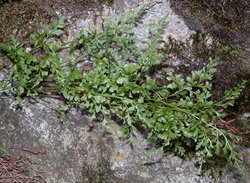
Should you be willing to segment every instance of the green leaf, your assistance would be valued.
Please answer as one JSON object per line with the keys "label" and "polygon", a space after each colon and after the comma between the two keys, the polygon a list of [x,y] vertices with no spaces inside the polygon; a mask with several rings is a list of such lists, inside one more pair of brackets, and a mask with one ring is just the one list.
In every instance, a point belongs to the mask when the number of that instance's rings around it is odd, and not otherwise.
{"label": "green leaf", "polygon": [[172,84],[168,84],[167,87],[168,88],[173,89],[177,88],[177,84],[175,83],[170,83]]}
{"label": "green leaf", "polygon": [[0,152],[4,153],[5,154],[9,154],[9,152],[5,149],[0,146]]}
{"label": "green leaf", "polygon": [[185,137],[186,136],[188,138],[192,138],[193,137],[193,133],[192,133],[187,130],[182,130],[182,131]]}
{"label": "green leaf", "polygon": [[135,64],[125,64],[124,69],[124,70],[126,73],[127,74],[131,74],[138,70],[139,69],[139,65]]}
{"label": "green leaf", "polygon": [[[109,90],[112,94],[113,92],[118,90],[118,86],[116,85],[114,85],[110,87]],[[118,84],[119,84],[119,83],[118,82]]]}
{"label": "green leaf", "polygon": [[64,27],[64,23],[65,17],[63,16],[59,18],[59,20],[53,22],[52,24],[55,30],[56,29],[63,29]]}
{"label": "green leaf", "polygon": [[98,103],[102,103],[105,102],[106,99],[104,97],[100,96],[96,96],[94,97],[96,102]]}
{"label": "green leaf", "polygon": [[0,81],[0,92],[8,92],[10,90],[7,85],[6,83],[8,82],[4,81]]}
{"label": "green leaf", "polygon": [[47,76],[48,74],[48,72],[46,71],[42,71],[42,76]]}
{"label": "green leaf", "polygon": [[49,35],[50,31],[48,26],[45,26],[44,30],[44,34],[47,35]]}
{"label": "green leaf", "polygon": [[119,80],[115,81],[119,84],[124,84],[122,83],[126,82],[127,79],[123,77],[121,77],[117,79]]}
{"label": "green leaf", "polygon": [[51,33],[57,36],[59,36],[64,32],[61,30],[55,30]]}
{"label": "green leaf", "polygon": [[54,52],[58,51],[61,47],[61,45],[60,44],[50,43],[52,44],[48,44],[49,48]]}

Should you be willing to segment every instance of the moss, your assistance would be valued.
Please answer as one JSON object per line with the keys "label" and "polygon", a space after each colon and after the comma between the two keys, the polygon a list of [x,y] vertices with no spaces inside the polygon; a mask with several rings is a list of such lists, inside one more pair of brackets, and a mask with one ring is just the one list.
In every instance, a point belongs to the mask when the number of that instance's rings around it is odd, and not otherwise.
{"label": "moss", "polygon": [[[203,163],[203,175],[209,175],[213,178],[215,182],[221,182],[221,179],[223,175],[226,175],[226,173],[231,171],[232,167],[228,166],[228,161],[225,157],[221,156],[218,156],[208,160],[207,161],[204,165]],[[197,169],[198,167],[200,165],[197,165]]]}
{"label": "moss", "polygon": [[[210,40],[206,35],[199,33],[191,35],[190,39],[185,42],[178,41],[170,37],[169,36],[168,41],[165,45],[160,51],[167,56],[167,59],[160,64],[159,68],[168,65],[169,61],[174,58],[181,61],[182,65],[180,65],[175,69],[177,73],[186,75],[190,74],[190,71],[200,69],[204,66],[203,64],[208,62],[210,57],[214,58],[218,58],[219,62],[218,72],[216,76],[216,80],[224,84],[223,85],[220,91],[224,91],[225,89],[229,89],[233,84],[237,84],[242,76],[241,72],[238,68],[244,59],[243,54],[241,49],[237,49],[230,46],[225,45],[215,40]],[[226,87],[225,83],[229,84]],[[229,64],[232,67],[228,67]],[[226,76],[225,73],[229,73]],[[229,81],[229,76],[233,77],[231,77]],[[232,83],[232,79],[234,82],[236,83]]]}
{"label": "moss", "polygon": [[27,40],[32,33],[36,30],[42,28],[43,26],[51,23],[53,19],[57,19],[58,17],[55,12],[59,10],[63,10],[68,12],[65,14],[72,14],[73,11],[73,16],[79,16],[83,15],[86,10],[90,10],[97,9],[98,11],[102,11],[104,5],[113,7],[114,2],[111,0],[71,0],[59,1],[55,0],[47,1],[39,0],[33,1],[27,0],[29,1],[23,1],[17,0],[19,1],[9,0],[11,1],[6,1],[0,5],[0,24],[4,26],[0,26],[0,42],[7,42],[8,38],[11,34],[21,40]]}
{"label": "moss", "polygon": [[248,39],[249,31],[248,25],[250,24],[250,15],[249,13],[250,5],[249,1],[241,0],[234,1],[230,0],[184,0],[180,2],[179,0],[171,0],[171,5],[177,13],[182,15],[190,27],[196,30],[203,31],[211,34],[215,37],[219,39],[224,43],[241,44],[246,43],[246,39]]}
{"label": "moss", "polygon": [[88,165],[87,164],[82,167],[82,180],[79,182],[77,183],[126,183],[123,180],[112,175],[112,171],[110,169],[109,164],[107,161],[103,160],[98,164],[99,165],[95,167]]}
{"label": "moss", "polygon": [[90,166],[86,165],[83,167],[82,168],[82,175],[83,179],[82,179],[81,183],[87,183],[91,182],[94,183],[98,183],[107,182],[110,178],[110,170],[104,165],[106,164],[102,164],[95,168],[94,168]]}
{"label": "moss", "polygon": [[2,26],[0,28],[0,42],[6,42],[9,36],[9,35],[13,34],[14,35],[19,39],[23,40],[27,39],[32,32],[37,29],[38,25],[46,24],[49,22],[50,16],[47,12],[40,8],[37,4],[28,2],[18,2],[14,1],[16,2],[4,3],[4,4],[0,6],[0,21]]}
{"label": "moss", "polygon": [[99,3],[104,4],[108,6],[113,7],[114,5],[114,0],[98,0]]}

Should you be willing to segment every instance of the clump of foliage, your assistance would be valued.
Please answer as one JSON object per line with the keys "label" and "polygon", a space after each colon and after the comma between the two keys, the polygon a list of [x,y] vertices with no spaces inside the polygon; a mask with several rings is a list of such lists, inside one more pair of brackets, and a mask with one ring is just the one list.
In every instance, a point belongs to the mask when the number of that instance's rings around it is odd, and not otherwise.
{"label": "clump of foliage", "polygon": [[[52,29],[46,27],[42,33],[36,32],[30,39],[31,50],[25,49],[23,44],[11,36],[9,45],[0,44],[0,49],[6,53],[15,64],[9,80],[0,82],[0,87],[6,91],[13,93],[19,102],[25,96],[37,98],[42,95],[52,96],[56,94],[64,98],[66,105],[64,109],[56,109],[59,114],[73,105],[87,110],[92,113],[92,121],[100,113],[103,117],[102,124],[107,125],[112,125],[114,115],[122,121],[121,131],[132,139],[137,125],[147,130],[148,142],[157,141],[160,145],[158,151],[170,149],[180,156],[184,156],[187,150],[191,148],[195,149],[197,157],[201,165],[209,158],[218,155],[226,156],[230,162],[237,165],[241,162],[234,143],[240,138],[229,131],[220,128],[216,125],[217,121],[224,124],[226,115],[221,110],[233,105],[235,98],[239,96],[244,86],[245,81],[230,90],[226,91],[224,97],[218,101],[211,101],[212,84],[210,82],[216,70],[217,59],[210,59],[210,63],[201,70],[193,71],[189,77],[184,78],[180,75],[169,73],[167,79],[169,83],[160,87],[155,81],[144,73],[165,57],[156,48],[161,41],[161,37],[168,16],[165,16],[158,21],[149,25],[149,38],[145,41],[140,42],[131,32],[147,6],[145,5],[115,17],[109,15],[103,25],[103,30],[96,30],[92,29],[80,32],[75,40],[71,42],[67,60],[62,62],[58,54],[62,45],[52,41],[63,33],[64,19],[61,18],[53,23]],[[86,76],[82,75],[76,64],[85,60],[92,61],[95,66]],[[142,46],[138,47],[138,41]]]}
{"label": "clump of foliage", "polygon": [[4,148],[0,146],[0,153],[7,154],[9,154],[9,152]]}

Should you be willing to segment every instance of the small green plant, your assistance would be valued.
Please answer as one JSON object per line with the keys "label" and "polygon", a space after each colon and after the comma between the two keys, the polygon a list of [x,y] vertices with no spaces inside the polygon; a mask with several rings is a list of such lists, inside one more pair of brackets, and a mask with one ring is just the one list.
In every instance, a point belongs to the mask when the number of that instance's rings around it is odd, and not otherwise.
{"label": "small green plant", "polygon": [[2,152],[4,154],[9,154],[9,152],[4,148],[0,146],[0,152]]}
{"label": "small green plant", "polygon": [[[146,75],[147,70],[165,57],[158,51],[157,46],[161,41],[161,37],[168,16],[162,17],[159,21],[149,25],[149,39],[140,43],[143,46],[138,46],[138,41],[131,31],[136,25],[138,20],[142,15],[147,6],[145,5],[115,17],[109,15],[103,25],[103,30],[92,29],[79,32],[77,38],[71,42],[67,60],[61,61],[57,52],[60,52],[61,45],[52,41],[62,34],[62,30],[64,26],[64,19],[61,18],[53,23],[52,29],[46,27],[42,33],[37,32],[31,36],[30,43],[31,48],[28,52],[21,43],[11,36],[9,45],[0,44],[0,49],[6,53],[15,64],[9,80],[0,82],[2,88],[6,92],[9,85],[11,87],[8,91],[13,93],[19,102],[25,95],[38,99],[42,95],[51,96],[55,94],[63,97],[66,104],[65,109],[56,109],[59,114],[73,106],[87,109],[93,114],[90,118],[93,122],[97,113],[103,116],[102,123],[107,126],[112,125],[114,115],[122,121],[121,131],[133,140],[133,132],[138,126],[146,130],[149,142],[157,142],[161,145],[157,151],[171,150],[180,156],[184,156],[187,150],[191,148],[195,149],[197,157],[201,165],[209,158],[218,155],[226,156],[230,162],[239,165],[240,159],[234,142],[240,138],[227,130],[219,128],[215,123],[219,122],[224,124],[226,115],[221,110],[233,105],[234,101],[239,95],[246,81],[244,81],[233,89],[225,91],[225,95],[220,101],[212,101],[211,96],[212,85],[210,81],[216,71],[217,59],[211,59],[208,65],[202,69],[191,73],[190,77],[184,78],[180,75],[169,73],[167,79],[169,83],[163,86],[158,86],[155,80]],[[84,77],[76,65],[85,60],[92,61],[94,65],[93,69]]]}

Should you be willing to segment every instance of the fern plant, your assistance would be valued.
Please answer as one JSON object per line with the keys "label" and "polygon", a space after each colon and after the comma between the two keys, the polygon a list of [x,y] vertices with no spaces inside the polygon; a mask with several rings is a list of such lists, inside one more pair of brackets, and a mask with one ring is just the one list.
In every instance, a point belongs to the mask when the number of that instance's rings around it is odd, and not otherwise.
{"label": "fern plant", "polygon": [[[52,29],[46,27],[42,33],[37,32],[31,36],[30,42],[31,50],[25,51],[23,44],[11,37],[9,45],[0,44],[0,49],[6,53],[15,64],[9,80],[0,82],[0,88],[6,92],[7,85],[11,86],[8,91],[13,93],[19,102],[25,96],[38,98],[42,95],[52,96],[55,94],[64,98],[66,104],[64,109],[57,109],[52,106],[61,116],[61,112],[73,106],[89,110],[93,114],[90,118],[93,122],[97,113],[102,115],[102,123],[107,126],[113,123],[113,116],[119,117],[123,124],[120,130],[132,140],[133,132],[137,127],[144,128],[147,132],[148,141],[160,143],[160,147],[157,151],[171,150],[181,156],[185,155],[186,151],[191,148],[195,149],[197,157],[201,165],[209,158],[218,155],[224,155],[232,163],[239,165],[240,159],[233,141],[239,141],[239,137],[224,129],[218,128],[216,122],[225,123],[225,114],[220,109],[233,105],[234,100],[240,95],[246,80],[231,90],[225,92],[225,96],[220,101],[212,101],[211,96],[212,85],[210,81],[216,71],[217,59],[211,59],[209,64],[202,69],[191,73],[190,77],[184,78],[180,75],[169,73],[167,79],[169,83],[163,86],[157,85],[155,79],[151,78],[144,73],[165,57],[156,48],[161,41],[161,36],[164,32],[168,15],[163,17],[158,21],[149,25],[149,35],[148,40],[140,42],[132,32],[137,23],[137,19],[141,17],[147,5],[143,5],[136,9],[114,17],[109,15],[103,25],[103,30],[92,29],[85,31],[80,31],[76,39],[69,44],[68,59],[62,62],[58,54],[61,45],[53,42],[62,32],[64,21],[63,17],[53,23]],[[82,75],[76,64],[85,60],[94,62],[94,67],[86,76]]]}

